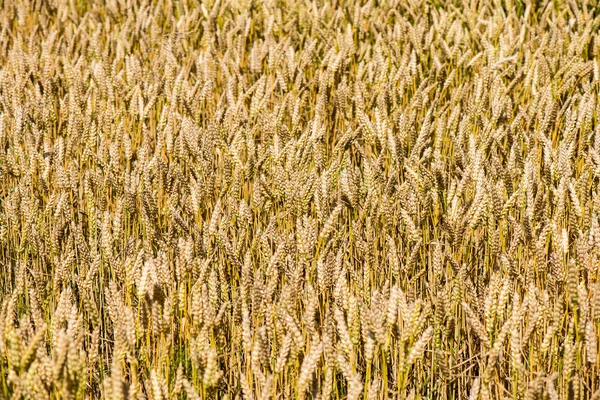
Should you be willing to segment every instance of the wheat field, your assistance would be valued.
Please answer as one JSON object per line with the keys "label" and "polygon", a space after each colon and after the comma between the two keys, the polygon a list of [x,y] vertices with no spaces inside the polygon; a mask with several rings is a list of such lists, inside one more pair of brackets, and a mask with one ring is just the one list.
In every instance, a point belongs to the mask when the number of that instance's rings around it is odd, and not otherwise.
{"label": "wheat field", "polygon": [[229,399],[381,400],[386,399],[600,399],[600,99],[600,4],[594,0],[207,0],[0,0],[0,399]]}

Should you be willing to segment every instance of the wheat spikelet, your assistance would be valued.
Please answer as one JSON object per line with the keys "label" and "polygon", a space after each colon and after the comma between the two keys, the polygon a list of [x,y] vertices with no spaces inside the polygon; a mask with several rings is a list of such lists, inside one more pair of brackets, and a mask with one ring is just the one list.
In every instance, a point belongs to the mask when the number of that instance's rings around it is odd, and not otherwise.
{"label": "wheat spikelet", "polygon": [[313,373],[319,359],[321,355],[323,348],[322,343],[313,344],[309,353],[305,356],[300,370],[300,374],[298,378],[298,393],[302,395],[306,389],[309,383],[310,378]]}
{"label": "wheat spikelet", "polygon": [[478,319],[478,318],[467,303],[463,302],[462,306],[465,311],[467,315],[467,320],[477,334],[481,341],[486,347],[490,348],[491,346],[487,333],[484,327]]}

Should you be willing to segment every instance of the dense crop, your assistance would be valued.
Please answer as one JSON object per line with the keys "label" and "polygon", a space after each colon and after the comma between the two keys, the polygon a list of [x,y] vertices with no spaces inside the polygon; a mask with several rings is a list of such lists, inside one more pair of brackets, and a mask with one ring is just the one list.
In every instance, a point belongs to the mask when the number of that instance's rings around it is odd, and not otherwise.
{"label": "dense crop", "polygon": [[600,6],[593,0],[371,0],[367,2],[306,0],[219,0],[201,3],[189,0],[3,0],[0,13],[0,399],[200,399],[213,398],[242,399],[567,399],[600,398],[598,341],[600,328],[600,34]]}

